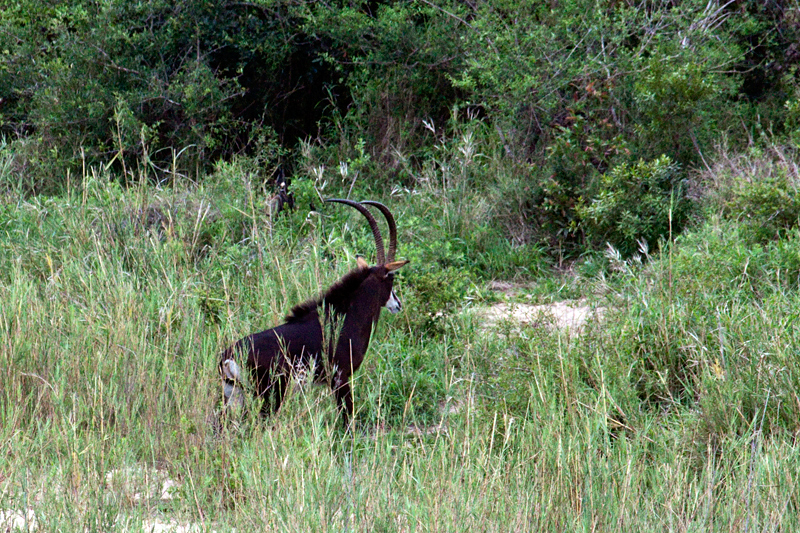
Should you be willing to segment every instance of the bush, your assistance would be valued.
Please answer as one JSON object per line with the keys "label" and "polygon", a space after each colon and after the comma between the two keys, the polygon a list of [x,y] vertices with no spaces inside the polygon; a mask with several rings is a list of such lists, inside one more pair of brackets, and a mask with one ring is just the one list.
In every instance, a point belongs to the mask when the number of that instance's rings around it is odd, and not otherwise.
{"label": "bush", "polygon": [[749,243],[765,243],[769,240],[783,238],[797,225],[800,214],[800,194],[797,189],[800,184],[794,149],[773,146],[765,151],[756,149],[747,154],[736,157],[730,157],[723,153],[715,167],[704,175],[710,209],[718,211],[724,218],[741,222],[743,231]]}
{"label": "bush", "polygon": [[602,176],[596,193],[592,199],[579,205],[577,209],[589,243],[597,247],[610,243],[627,257],[637,250],[639,241],[655,243],[679,230],[687,218],[689,210],[689,202],[686,196],[686,186],[679,176],[677,166],[666,155],[650,162],[640,161],[635,164],[621,164]]}
{"label": "bush", "polygon": [[297,16],[305,9],[282,1],[272,3],[269,11],[255,4],[156,0],[145,4],[114,0],[89,6],[77,0],[45,4],[26,0],[13,4],[0,22],[0,49],[4,50],[4,63],[0,71],[2,132],[25,140],[25,146],[32,146],[23,165],[33,174],[52,177],[52,189],[65,179],[65,170],[100,163],[111,166],[125,178],[153,175],[159,180],[170,171],[199,178],[220,158],[228,158],[242,151],[259,151],[259,132],[270,127],[291,140],[315,132],[323,98],[322,79],[331,72],[320,60],[312,67],[319,40],[305,41]]}
{"label": "bush", "polygon": [[337,4],[314,2],[313,21],[315,32],[332,43],[338,54],[327,52],[324,56],[346,80],[348,91],[346,97],[352,98],[352,104],[346,118],[331,114],[331,124],[325,133],[336,139],[340,149],[339,159],[348,159],[359,143],[366,142],[369,154],[379,165],[374,168],[395,176],[402,168],[405,154],[415,152],[432,142],[425,123],[440,125],[448,120],[452,106],[459,101],[460,95],[451,78],[463,68],[462,44],[458,36],[464,32],[464,27],[456,19],[446,16],[438,9],[423,2],[387,1],[361,3],[360,9]]}
{"label": "bush", "polygon": [[725,206],[724,214],[731,218],[739,218],[744,224],[752,241],[759,242],[764,242],[772,238],[778,238],[797,225],[800,214],[800,198],[795,181],[783,172],[765,176],[757,182],[751,183],[739,183],[732,195],[731,201]]}
{"label": "bush", "polygon": [[453,268],[428,268],[424,267],[414,268],[405,286],[404,295],[406,306],[417,311],[409,315],[410,325],[414,331],[427,335],[442,335],[445,331],[447,318],[462,305],[465,299],[469,285],[469,278],[462,270]]}

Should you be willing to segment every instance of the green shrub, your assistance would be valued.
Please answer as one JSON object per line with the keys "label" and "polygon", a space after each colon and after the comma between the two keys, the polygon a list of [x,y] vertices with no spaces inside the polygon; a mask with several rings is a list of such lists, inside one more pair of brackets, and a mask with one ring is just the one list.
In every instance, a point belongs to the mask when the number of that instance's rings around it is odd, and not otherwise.
{"label": "green shrub", "polygon": [[705,182],[710,208],[721,213],[724,218],[740,222],[742,230],[749,243],[765,243],[770,240],[784,237],[797,225],[800,214],[800,194],[798,188],[800,181],[795,162],[795,149],[773,146],[766,150],[753,149],[750,153],[731,158],[722,153],[714,168],[705,174]]}
{"label": "green shrub", "polygon": [[725,106],[722,101],[735,93],[732,81],[716,73],[712,65],[715,61],[721,63],[737,55],[737,48],[728,44],[720,45],[699,36],[705,46],[704,55],[697,54],[695,50],[688,50],[676,42],[664,43],[656,47],[652,56],[643,61],[641,73],[633,77],[633,114],[637,117],[636,144],[640,149],[637,155],[648,159],[659,154],[668,154],[672,160],[686,166],[700,162],[702,150],[710,148],[717,139],[720,131],[725,129],[724,125],[726,114],[736,109],[733,105]]}
{"label": "green shrub", "polygon": [[621,164],[602,176],[594,197],[578,206],[577,211],[582,220],[581,224],[586,233],[588,242],[596,247],[609,243],[622,252],[625,257],[637,251],[639,241],[656,244],[660,239],[667,238],[673,233],[680,230],[688,216],[689,202],[686,196],[686,187],[678,172],[677,166],[666,155],[650,162],[640,161],[635,164]]}
{"label": "green shrub", "polygon": [[404,305],[409,309],[414,309],[413,313],[408,314],[411,327],[414,331],[424,334],[437,335],[444,333],[448,317],[462,305],[467,295],[467,290],[470,284],[468,276],[461,270],[453,267],[439,268],[432,266],[421,266],[411,269],[404,284]]}
{"label": "green shrub", "polygon": [[784,128],[785,128],[788,139],[796,149],[800,149],[800,90],[796,90],[796,94],[794,98],[786,101],[784,106],[785,110]]}
{"label": "green shrub", "polygon": [[800,214],[800,194],[798,194],[796,178],[788,176],[784,171],[765,176],[757,182],[746,183],[738,183],[729,202],[725,207],[724,212],[725,216],[741,220],[752,242],[764,242],[773,238],[778,238],[797,225]]}

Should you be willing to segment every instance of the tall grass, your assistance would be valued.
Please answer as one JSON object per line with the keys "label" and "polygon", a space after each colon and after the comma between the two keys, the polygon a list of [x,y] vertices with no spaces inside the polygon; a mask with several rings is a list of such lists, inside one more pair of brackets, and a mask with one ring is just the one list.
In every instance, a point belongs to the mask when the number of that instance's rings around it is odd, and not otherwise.
{"label": "tall grass", "polygon": [[[216,367],[219,350],[243,334],[273,326],[292,305],[314,295],[350,268],[369,243],[369,233],[355,215],[335,210],[318,217],[297,213],[273,222],[247,177],[226,166],[201,186],[188,184],[165,190],[145,184],[122,190],[104,175],[88,173],[77,189],[59,198],[5,196],[0,213],[0,510],[33,511],[39,531],[152,530],[155,519],[202,530],[236,531],[792,531],[798,529],[798,345],[793,326],[800,304],[797,292],[797,236],[753,248],[732,223],[715,218],[642,264],[617,260],[615,273],[575,282],[593,304],[607,308],[603,322],[590,324],[580,337],[542,327],[488,329],[458,308],[481,304],[481,278],[456,266],[477,216],[439,187],[391,200],[401,228],[400,258],[421,253],[426,265],[411,265],[398,284],[407,304],[405,315],[383,316],[362,370],[355,377],[358,429],[342,433],[328,390],[296,384],[279,414],[266,422],[247,417],[218,429],[216,422],[220,393]],[[437,328],[418,318],[439,303],[414,277],[431,275],[438,268],[468,276],[459,286],[471,299],[444,306]],[[450,249],[429,244],[454,232],[463,242]],[[169,499],[161,490],[166,477],[178,483]],[[547,276],[541,264],[531,263],[531,275]],[[455,164],[458,175],[438,176],[444,181],[469,175]]]}

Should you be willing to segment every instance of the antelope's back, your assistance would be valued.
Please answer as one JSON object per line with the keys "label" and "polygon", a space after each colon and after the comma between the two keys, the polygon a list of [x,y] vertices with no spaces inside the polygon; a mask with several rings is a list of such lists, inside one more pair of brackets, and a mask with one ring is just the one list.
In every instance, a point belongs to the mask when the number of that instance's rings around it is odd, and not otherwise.
{"label": "antelope's back", "polygon": [[323,335],[318,315],[314,313],[310,313],[301,320],[286,323],[271,329],[256,333],[242,339],[238,343],[240,352],[247,355],[247,364],[249,368],[262,367],[268,367],[285,368],[309,357],[315,357],[322,351]]}

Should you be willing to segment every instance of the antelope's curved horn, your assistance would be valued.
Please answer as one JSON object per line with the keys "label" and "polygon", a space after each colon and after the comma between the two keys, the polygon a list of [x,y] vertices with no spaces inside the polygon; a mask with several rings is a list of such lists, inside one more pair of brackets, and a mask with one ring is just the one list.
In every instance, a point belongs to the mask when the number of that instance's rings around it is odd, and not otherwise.
{"label": "antelope's curved horn", "polygon": [[395,256],[397,244],[397,233],[396,224],[393,216],[388,207],[379,202],[370,200],[364,200],[359,203],[373,206],[379,209],[386,219],[389,229],[389,244],[386,261],[388,263],[395,261]]}
{"label": "antelope's curved horn", "polygon": [[383,265],[386,263],[384,246],[382,237],[376,221],[367,208],[355,201],[344,199],[336,199],[332,198],[324,200],[327,202],[341,203],[353,207],[365,216],[372,230],[376,245],[377,265]]}

